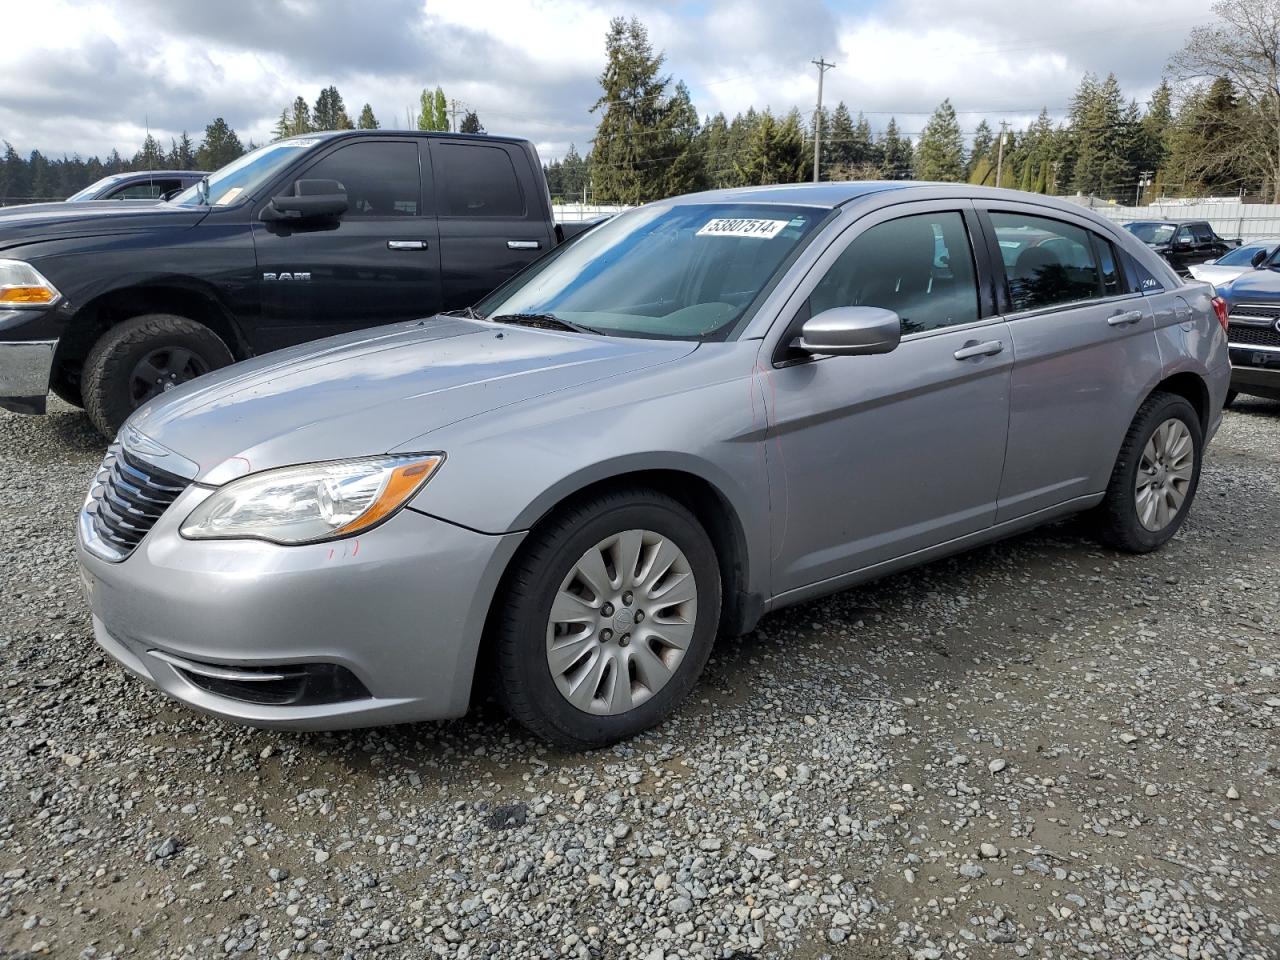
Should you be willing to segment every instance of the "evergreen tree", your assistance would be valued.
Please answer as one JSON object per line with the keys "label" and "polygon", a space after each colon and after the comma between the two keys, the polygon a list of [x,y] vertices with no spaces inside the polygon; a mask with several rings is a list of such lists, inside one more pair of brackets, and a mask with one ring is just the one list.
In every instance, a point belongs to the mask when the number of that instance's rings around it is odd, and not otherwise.
{"label": "evergreen tree", "polygon": [[638,204],[668,195],[669,190],[701,181],[701,153],[696,149],[698,122],[684,85],[678,84],[673,96],[667,93],[671,78],[661,73],[664,56],[653,51],[645,26],[637,19],[614,18],[606,36],[606,67],[599,80],[603,92],[591,110],[601,112],[592,153],[592,180],[599,201]]}
{"label": "evergreen tree", "polygon": [[379,123],[374,114],[370,104],[366,103],[362,109],[357,122],[357,129],[379,129]]}
{"label": "evergreen tree", "polygon": [[588,185],[587,161],[579,155],[574,144],[570,144],[561,164],[562,170],[562,187],[565,197],[572,201],[582,201],[584,190]]}
{"label": "evergreen tree", "polygon": [[222,118],[218,117],[206,127],[204,138],[197,153],[197,162],[200,170],[214,171],[242,155],[245,151],[236,133]]}
{"label": "evergreen tree", "polygon": [[902,179],[910,179],[913,175],[914,162],[912,145],[909,139],[900,135],[895,118],[891,117],[878,145],[881,158],[880,176],[887,180]]}
{"label": "evergreen tree", "polygon": [[473,110],[468,110],[465,115],[459,127],[459,132],[473,134],[483,134],[486,132],[478,117],[477,113]]}
{"label": "evergreen tree", "polygon": [[193,142],[185,129],[179,140],[172,142],[172,148],[167,161],[168,165],[173,169],[184,170],[195,169],[196,157],[196,150]]}
{"label": "evergreen tree", "polygon": [[1231,135],[1248,124],[1249,111],[1241,105],[1236,89],[1229,78],[1219,77],[1208,86],[1194,89],[1184,100],[1170,132],[1170,154],[1167,175],[1184,193],[1206,195],[1228,195],[1236,193],[1260,172],[1244,143]]}
{"label": "evergreen tree", "polygon": [[740,180],[747,185],[762,185],[800,182],[806,178],[808,162],[801,121],[798,111],[794,110],[781,122],[766,109],[755,124],[745,151],[738,162]]}
{"label": "evergreen tree", "polygon": [[979,164],[988,160],[993,149],[996,145],[993,130],[985,118],[979,122],[975,131],[970,153],[968,168],[968,182],[973,183],[983,183],[984,179],[975,179],[974,175]]}
{"label": "evergreen tree", "polygon": [[915,175],[922,180],[961,182],[965,179],[964,139],[954,109],[947,98],[936,109],[925,126],[915,155]]}
{"label": "evergreen tree", "polygon": [[313,109],[311,117],[313,128],[320,131],[327,130],[352,129],[352,125],[347,115],[343,100],[336,86],[331,85],[321,90]]}
{"label": "evergreen tree", "polygon": [[134,157],[131,164],[134,169],[141,170],[150,170],[161,169],[165,166],[166,158],[163,150],[158,141],[152,135],[147,134],[144,140],[142,148]]}
{"label": "evergreen tree", "polygon": [[832,113],[825,141],[822,147],[822,158],[824,167],[828,172],[826,179],[839,179],[829,171],[841,171],[852,167],[854,162],[854,150],[855,130],[851,113],[844,102],[840,101]]}
{"label": "evergreen tree", "polygon": [[275,128],[275,139],[279,139],[306,134],[317,130],[313,124],[310,109],[304,99],[299,95],[295,100],[290,108],[283,109]]}
{"label": "evergreen tree", "polygon": [[730,127],[722,112],[706,119],[702,126],[699,138],[700,150],[704,165],[704,173],[707,185],[711,188],[724,188],[734,184],[734,175],[729,141]]}

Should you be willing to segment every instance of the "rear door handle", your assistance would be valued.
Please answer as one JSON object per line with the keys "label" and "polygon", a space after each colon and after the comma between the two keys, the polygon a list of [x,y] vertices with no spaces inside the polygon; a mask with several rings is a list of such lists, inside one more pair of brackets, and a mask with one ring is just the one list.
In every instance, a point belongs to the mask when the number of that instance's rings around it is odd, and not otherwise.
{"label": "rear door handle", "polygon": [[1138,310],[1132,310],[1115,314],[1107,319],[1107,324],[1116,327],[1139,323],[1142,320],[1144,315],[1142,311]]}
{"label": "rear door handle", "polygon": [[392,250],[424,250],[428,249],[428,245],[427,241],[419,240],[387,240],[387,247]]}
{"label": "rear door handle", "polygon": [[955,351],[954,356],[955,360],[965,360],[996,355],[1003,351],[1004,345],[1002,341],[997,340],[985,342],[972,342]]}
{"label": "rear door handle", "polygon": [[534,240],[508,240],[506,244],[508,248],[514,250],[527,250],[540,249],[541,245],[540,241]]}

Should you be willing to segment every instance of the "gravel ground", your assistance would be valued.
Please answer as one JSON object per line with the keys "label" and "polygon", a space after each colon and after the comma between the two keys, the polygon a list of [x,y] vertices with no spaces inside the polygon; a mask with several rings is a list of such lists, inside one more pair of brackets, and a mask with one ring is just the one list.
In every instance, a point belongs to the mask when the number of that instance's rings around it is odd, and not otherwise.
{"label": "gravel ground", "polygon": [[1077,520],[770,616],[748,638],[722,643],[690,705],[661,729],[607,752],[566,756],[532,741],[488,707],[461,721],[328,735],[291,735],[238,728],[178,707],[121,672],[95,648],[74,565],[72,517],[103,448],[82,415],[63,406],[46,419],[0,415],[0,520],[11,535],[0,569],[0,957],[280,957],[309,953],[339,957],[860,958],[1097,957],[1280,957],[1280,404],[1242,402],[1212,447],[1195,511],[1175,542],[1156,556],[1134,557],[1099,549]]}

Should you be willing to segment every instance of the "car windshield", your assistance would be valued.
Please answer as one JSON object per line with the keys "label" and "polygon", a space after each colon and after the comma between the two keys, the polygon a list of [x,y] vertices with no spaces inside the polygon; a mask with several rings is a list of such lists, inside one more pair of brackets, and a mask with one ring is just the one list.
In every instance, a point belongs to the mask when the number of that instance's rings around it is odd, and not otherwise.
{"label": "car windshield", "polygon": [[1253,256],[1260,251],[1268,253],[1275,247],[1276,243],[1265,243],[1263,244],[1253,244],[1239,247],[1223,255],[1214,262],[1218,265],[1229,266],[1250,266]]}
{"label": "car windshield", "polygon": [[1177,228],[1177,224],[1165,223],[1135,223],[1125,225],[1139,240],[1149,244],[1162,244],[1169,243]]}
{"label": "car windshield", "polygon": [[476,312],[492,320],[505,317],[543,318],[606,334],[673,339],[709,339],[728,334],[762,292],[779,277],[786,263],[830,212],[824,209],[745,203],[655,204],[624,214],[592,230],[522,274],[477,305]]}
{"label": "car windshield", "polygon": [[125,175],[119,174],[104,177],[86,187],[69,197],[67,201],[79,201],[92,199],[106,187],[115,182],[124,179]]}
{"label": "car windshield", "polygon": [[269,144],[244,155],[208,176],[206,190],[204,181],[197,182],[172,199],[172,203],[189,206],[226,206],[246,196],[252,197],[285,166],[299,157],[302,152],[320,142],[314,138],[298,138]]}

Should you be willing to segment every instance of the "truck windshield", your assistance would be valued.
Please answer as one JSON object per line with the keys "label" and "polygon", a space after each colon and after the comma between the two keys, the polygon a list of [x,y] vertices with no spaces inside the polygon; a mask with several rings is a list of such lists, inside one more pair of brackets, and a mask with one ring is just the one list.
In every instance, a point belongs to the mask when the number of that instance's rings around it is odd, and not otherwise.
{"label": "truck windshield", "polygon": [[78,201],[92,199],[105,188],[111,184],[120,180],[124,179],[125,175],[119,174],[104,177],[86,187],[69,197],[67,201]]}
{"label": "truck windshield", "polygon": [[622,214],[550,255],[479,303],[474,312],[491,319],[538,317],[604,334],[671,339],[712,339],[727,336],[761,293],[777,279],[795,254],[829,213],[826,209],[746,203],[708,203],[700,204],[656,204]]}
{"label": "truck windshield", "polygon": [[1135,223],[1126,225],[1129,230],[1141,241],[1148,244],[1164,244],[1169,243],[1178,225],[1167,223],[1151,223]]}
{"label": "truck windshield", "polygon": [[284,167],[298,158],[302,153],[320,142],[314,138],[298,138],[269,144],[244,155],[178,194],[171,203],[189,206],[226,206],[247,196],[252,196]]}

